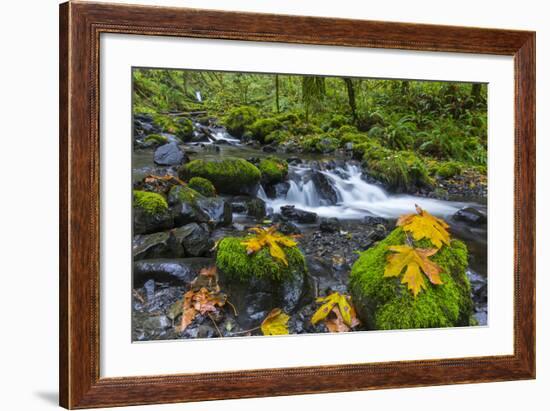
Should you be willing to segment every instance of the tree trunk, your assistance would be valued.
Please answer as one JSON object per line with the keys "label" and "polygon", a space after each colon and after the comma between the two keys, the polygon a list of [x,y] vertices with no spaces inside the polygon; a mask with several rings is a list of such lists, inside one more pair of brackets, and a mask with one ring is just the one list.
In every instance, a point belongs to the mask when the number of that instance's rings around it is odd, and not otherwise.
{"label": "tree trunk", "polygon": [[356,124],[357,120],[357,115],[356,102],[355,91],[352,80],[349,78],[343,78],[347,88],[348,99],[352,114],[353,120]]}
{"label": "tree trunk", "polygon": [[276,99],[276,110],[278,114],[280,112],[279,97],[279,77],[276,73],[275,77],[275,81]]}
{"label": "tree trunk", "polygon": [[477,104],[479,102],[481,91],[481,83],[473,83],[471,88],[471,92],[470,94],[474,102],[474,104]]}

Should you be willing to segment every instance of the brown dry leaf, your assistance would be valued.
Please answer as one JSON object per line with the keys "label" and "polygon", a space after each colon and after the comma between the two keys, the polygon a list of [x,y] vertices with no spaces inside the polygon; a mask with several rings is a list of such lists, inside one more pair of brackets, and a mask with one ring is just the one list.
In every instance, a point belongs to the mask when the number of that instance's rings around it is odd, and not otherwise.
{"label": "brown dry leaf", "polygon": [[261,325],[261,330],[264,335],[285,335],[289,334],[288,328],[287,324],[290,317],[286,314],[279,308],[275,308],[270,312],[264,320]]}
{"label": "brown dry leaf", "polygon": [[276,225],[268,228],[256,227],[249,229],[256,234],[246,239],[241,244],[245,246],[249,255],[259,251],[265,247],[269,247],[270,255],[277,260],[288,266],[288,263],[285,252],[281,246],[289,247],[293,247],[297,245],[296,241],[294,241],[295,236],[287,236],[277,231]]}
{"label": "brown dry leaf", "polygon": [[447,223],[443,220],[435,217],[417,205],[415,205],[417,214],[409,214],[400,217],[397,222],[397,226],[401,226],[405,231],[410,232],[415,240],[420,240],[427,237],[438,249],[442,247],[443,244],[450,245],[450,235],[447,230],[449,227]]}
{"label": "brown dry leaf", "polygon": [[420,249],[411,247],[407,245],[397,245],[388,247],[389,250],[395,252],[395,254],[390,254],[387,259],[387,264],[385,268],[384,277],[392,277],[399,276],[405,267],[406,270],[401,282],[407,285],[415,297],[422,289],[426,289],[426,285],[420,269],[424,272],[432,284],[443,284],[440,275],[442,268],[428,258],[430,256],[436,253],[439,249]]}
{"label": "brown dry leaf", "polygon": [[208,289],[203,287],[199,291],[189,290],[184,294],[183,305],[183,312],[180,325],[177,329],[178,332],[183,332],[192,322],[198,313],[205,315],[210,312],[215,312],[226,303],[226,296],[219,293],[211,293]]}

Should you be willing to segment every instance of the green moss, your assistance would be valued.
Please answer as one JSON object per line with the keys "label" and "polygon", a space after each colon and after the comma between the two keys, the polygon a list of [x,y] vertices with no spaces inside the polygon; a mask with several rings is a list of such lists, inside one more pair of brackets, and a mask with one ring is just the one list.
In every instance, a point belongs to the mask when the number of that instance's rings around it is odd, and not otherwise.
{"label": "green moss", "polygon": [[371,176],[388,185],[393,189],[399,191],[413,191],[421,187],[429,187],[433,186],[433,182],[423,161],[412,152],[408,151],[403,151],[393,152],[383,149],[376,152],[373,148],[376,146],[372,146],[365,154],[363,165]]}
{"label": "green moss", "polygon": [[179,202],[187,203],[191,205],[195,205],[198,199],[204,198],[202,194],[194,189],[190,186],[184,186],[178,185],[171,188],[168,197],[171,204]]}
{"label": "green moss", "polygon": [[307,270],[304,256],[297,247],[283,247],[288,261],[288,266],[277,260],[272,258],[268,249],[264,248],[254,254],[248,255],[246,251],[246,247],[241,244],[244,238],[230,237],[226,237],[218,244],[218,248],[216,260],[216,265],[223,273],[232,278],[244,281],[254,277],[274,280],[279,281],[292,278],[296,276],[300,276],[305,274]]}
{"label": "green moss", "polygon": [[150,134],[152,135],[148,135],[144,140],[144,142],[148,143],[152,143],[160,145],[168,143],[168,139],[165,136],[157,134]]}
{"label": "green moss", "polygon": [[285,112],[287,113],[282,113],[277,115],[275,118],[282,123],[289,124],[295,124],[299,122],[300,120],[298,114],[291,112]]}
{"label": "green moss", "polygon": [[274,143],[279,144],[283,142],[288,140],[291,136],[291,134],[286,130],[279,129],[270,133],[265,137],[264,141],[267,145],[268,144]]}
{"label": "green moss", "polygon": [[191,137],[193,133],[193,124],[191,120],[187,118],[181,118],[176,122],[177,126],[176,134],[180,139],[185,140],[189,137]]}
{"label": "green moss", "polygon": [[345,125],[349,123],[349,121],[346,116],[339,114],[334,114],[331,118],[328,124],[328,127],[332,129],[338,129]]}
{"label": "green moss", "polygon": [[439,164],[436,169],[435,173],[439,176],[446,179],[460,175],[463,169],[462,164],[457,162],[451,161],[447,161],[449,162],[444,162]]}
{"label": "green moss", "polygon": [[[345,132],[341,134],[339,139],[340,141],[340,146],[344,146],[347,143],[352,143],[355,145],[364,143],[368,140],[368,136],[366,134],[357,132],[358,131],[352,132],[354,131],[350,132]],[[343,129],[348,127],[350,126],[345,126],[341,128]]]}
{"label": "green moss", "polygon": [[[350,277],[350,289],[361,316],[370,329],[402,329],[465,326],[469,325],[473,307],[473,303],[470,294],[470,284],[465,272],[467,266],[468,254],[466,247],[461,241],[453,240],[450,246],[443,246],[431,259],[444,269],[441,275],[442,285],[433,285],[425,278],[427,289],[420,292],[416,298],[401,281],[401,277],[383,277],[389,252],[387,246],[405,243],[405,234],[401,228],[397,228],[376,246],[362,253],[353,266]],[[432,246],[429,240],[415,242],[416,247],[428,247]]]}
{"label": "green moss", "polygon": [[166,199],[162,195],[155,193],[135,190],[133,193],[133,206],[141,209],[148,214],[153,215],[160,214],[168,210],[168,205]]}
{"label": "green moss", "polygon": [[257,167],[243,159],[227,158],[220,161],[193,160],[179,168],[179,176],[184,180],[188,180],[194,177],[201,177],[209,180],[215,187],[218,192],[231,194],[248,193],[260,182],[261,174]]}
{"label": "green moss", "polygon": [[216,191],[214,185],[207,179],[200,177],[192,177],[188,183],[188,187],[205,196],[206,197],[213,197],[216,195]]}
{"label": "green moss", "polygon": [[242,137],[248,127],[256,121],[258,116],[258,112],[256,108],[247,106],[244,106],[231,109],[225,118],[224,122],[228,132],[232,135],[236,137]]}
{"label": "green moss", "polygon": [[285,160],[272,157],[262,158],[258,166],[261,173],[261,178],[263,183],[270,184],[274,184],[283,181],[286,177],[288,173],[288,165]]}
{"label": "green moss", "polygon": [[268,135],[273,132],[281,128],[282,124],[275,118],[264,118],[255,121],[249,128],[251,132],[254,139],[259,141],[263,143]]}
{"label": "green moss", "polygon": [[326,135],[318,135],[308,136],[301,140],[301,146],[303,150],[307,152],[320,153],[329,153],[334,151],[338,148],[339,144],[339,140],[335,137],[331,137],[325,134]]}

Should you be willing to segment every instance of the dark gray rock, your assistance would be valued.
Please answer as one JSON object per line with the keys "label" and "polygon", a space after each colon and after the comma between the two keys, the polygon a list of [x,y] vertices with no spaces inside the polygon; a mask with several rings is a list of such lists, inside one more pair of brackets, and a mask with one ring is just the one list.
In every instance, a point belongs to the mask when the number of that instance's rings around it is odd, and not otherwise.
{"label": "dark gray rock", "polygon": [[168,257],[172,257],[176,258],[184,256],[184,251],[182,246],[173,242],[174,236],[169,232],[159,232],[157,233],[142,235],[138,235],[134,237],[132,247],[133,257],[134,261],[145,259]]}
{"label": "dark gray rock", "polygon": [[264,201],[258,198],[252,198],[247,201],[246,205],[247,209],[247,215],[253,217],[258,220],[263,219],[266,214],[266,205]]}
{"label": "dark gray rock", "polygon": [[196,207],[198,210],[197,217],[197,221],[210,223],[215,226],[229,226],[232,222],[232,213],[230,204],[221,198],[217,197],[211,197],[209,198],[203,198],[196,201]]}
{"label": "dark gray rock", "polygon": [[341,227],[340,221],[336,218],[325,218],[321,220],[320,226],[320,230],[323,232],[331,233],[338,232],[340,231]]}
{"label": "dark gray rock", "polygon": [[278,223],[277,222],[278,227],[278,231],[286,235],[297,235],[301,234],[301,230],[294,224],[292,222],[286,221],[282,221]]}
{"label": "dark gray rock", "polygon": [[211,258],[189,258],[175,259],[155,259],[134,261],[133,277],[134,287],[140,287],[147,281],[152,279],[158,282],[166,282],[174,284],[185,284],[191,282],[199,273],[202,268],[211,266],[215,261]]}
{"label": "dark gray rock", "polygon": [[163,145],[156,149],[154,156],[154,160],[155,164],[165,166],[173,166],[180,165],[184,163],[188,160],[185,154],[176,142],[172,142],[167,144]]}
{"label": "dark gray rock", "polygon": [[475,226],[479,226],[487,224],[487,215],[483,212],[473,207],[465,207],[453,214],[453,219],[457,221],[462,221]]}
{"label": "dark gray rock", "polygon": [[317,220],[317,214],[315,213],[295,208],[295,206],[291,205],[281,206],[281,214],[284,219],[299,222],[297,223],[308,224],[315,223]]}
{"label": "dark gray rock", "polygon": [[182,245],[186,255],[195,257],[207,255],[213,247],[213,242],[210,238],[209,227],[205,224],[190,223],[184,226],[173,229],[171,233],[174,238],[174,243]]}
{"label": "dark gray rock", "polygon": [[325,175],[319,171],[315,171],[312,175],[312,180],[314,183],[318,193],[322,200],[327,204],[333,205],[337,203],[340,199],[338,193],[331,183],[329,178]]}
{"label": "dark gray rock", "polygon": [[273,199],[280,198],[285,198],[289,190],[290,186],[291,185],[287,182],[282,182],[272,185],[267,185],[265,188],[266,193],[268,197]]}
{"label": "dark gray rock", "polygon": [[174,225],[174,218],[171,212],[167,211],[159,214],[151,214],[140,208],[133,208],[134,226],[134,234],[146,234],[153,233],[172,228]]}

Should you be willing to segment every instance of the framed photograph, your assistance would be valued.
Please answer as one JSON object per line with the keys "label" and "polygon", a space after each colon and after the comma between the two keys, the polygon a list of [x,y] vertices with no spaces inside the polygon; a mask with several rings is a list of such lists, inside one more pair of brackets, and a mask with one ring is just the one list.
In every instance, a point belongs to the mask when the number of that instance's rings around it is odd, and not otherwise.
{"label": "framed photograph", "polygon": [[535,32],[197,10],[191,9],[70,2],[60,5],[60,404],[68,409],[527,379],[535,378]]}

